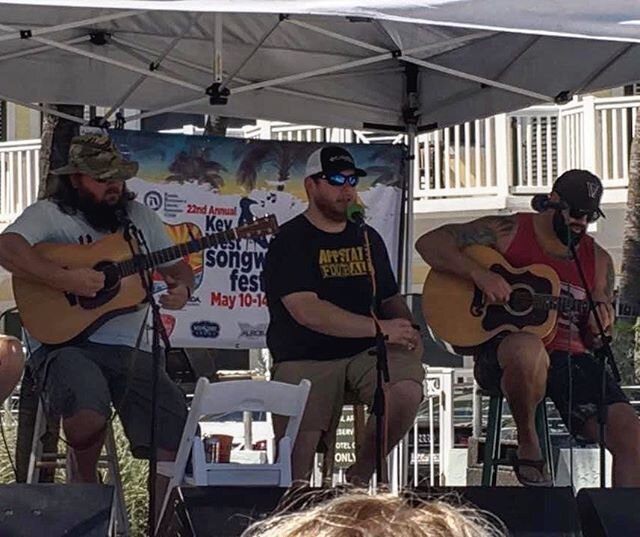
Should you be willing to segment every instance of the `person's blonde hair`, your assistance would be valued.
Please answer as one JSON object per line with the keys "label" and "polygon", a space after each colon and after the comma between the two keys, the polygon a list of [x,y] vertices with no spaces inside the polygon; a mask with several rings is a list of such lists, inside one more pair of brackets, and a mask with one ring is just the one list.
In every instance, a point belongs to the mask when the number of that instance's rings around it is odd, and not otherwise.
{"label": "person's blonde hair", "polygon": [[438,499],[426,501],[414,498],[399,497],[389,493],[370,495],[363,491],[353,491],[312,506],[304,511],[281,513],[253,525],[244,532],[242,537],[452,537],[503,537],[507,534],[495,524],[501,524],[493,515],[462,505],[457,505]]}

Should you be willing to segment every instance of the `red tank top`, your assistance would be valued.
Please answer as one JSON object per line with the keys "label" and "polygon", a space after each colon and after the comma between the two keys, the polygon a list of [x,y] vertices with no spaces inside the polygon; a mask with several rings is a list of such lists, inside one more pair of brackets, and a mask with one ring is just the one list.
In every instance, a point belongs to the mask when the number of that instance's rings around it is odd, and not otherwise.
{"label": "red tank top", "polygon": [[[548,265],[556,271],[562,283],[561,288],[561,294],[570,294],[576,299],[586,299],[586,294],[582,284],[574,261],[559,259],[549,256],[540,245],[537,239],[533,224],[533,213],[528,213],[517,213],[518,223],[517,232],[504,256],[507,261],[516,268],[536,263]],[[580,328],[587,320],[587,315],[569,314],[559,313],[556,334],[553,340],[546,346],[548,350],[557,350],[581,353],[587,350],[582,337]],[[582,265],[589,288],[592,289],[595,279],[595,250],[593,237],[583,236],[576,251]]]}

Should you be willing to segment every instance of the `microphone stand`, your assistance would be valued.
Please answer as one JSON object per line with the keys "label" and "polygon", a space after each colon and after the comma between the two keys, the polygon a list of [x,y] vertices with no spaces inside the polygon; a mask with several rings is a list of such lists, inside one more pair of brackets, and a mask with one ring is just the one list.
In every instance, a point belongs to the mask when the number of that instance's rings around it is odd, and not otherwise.
{"label": "microphone stand", "polygon": [[138,268],[139,276],[152,312],[152,380],[150,433],[149,452],[149,465],[148,488],[149,497],[148,518],[148,533],[150,537],[154,536],[156,532],[156,492],[157,470],[157,389],[161,360],[162,348],[160,344],[161,337],[166,350],[170,350],[170,342],[160,316],[160,309],[153,295],[153,265],[145,266],[144,255],[135,249],[135,244],[145,249],[146,255],[150,254],[148,244],[141,230],[135,226],[126,215],[123,219],[124,231],[124,236],[133,254],[134,265]]}
{"label": "microphone stand", "polygon": [[605,403],[606,399],[606,378],[607,366],[608,364],[616,381],[620,383],[620,376],[610,344],[612,337],[606,334],[601,320],[599,315],[581,263],[578,257],[570,228],[567,223],[569,244],[568,244],[571,257],[575,264],[583,287],[585,291],[589,308],[589,312],[593,314],[598,330],[598,335],[601,341],[601,346],[594,350],[594,355],[600,359],[601,373],[601,382],[599,395],[598,410],[597,416],[599,428],[599,439],[600,487],[605,489],[606,483],[606,460],[605,456],[606,436],[606,428],[608,409]]}
{"label": "microphone stand", "polygon": [[370,278],[372,291],[371,300],[371,314],[375,327],[375,351],[369,351],[372,356],[375,352],[376,360],[376,387],[370,413],[376,417],[376,433],[375,437],[376,453],[376,472],[378,480],[382,480],[385,454],[385,416],[386,406],[384,388],[384,384],[389,382],[389,373],[386,340],[376,315],[377,295],[374,266],[369,237],[366,225],[362,216],[358,215],[354,218],[362,235],[367,271]]}

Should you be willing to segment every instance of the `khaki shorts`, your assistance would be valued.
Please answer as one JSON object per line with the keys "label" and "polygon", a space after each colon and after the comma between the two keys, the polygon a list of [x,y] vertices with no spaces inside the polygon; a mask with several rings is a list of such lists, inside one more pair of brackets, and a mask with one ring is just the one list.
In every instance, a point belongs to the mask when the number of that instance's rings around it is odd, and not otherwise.
{"label": "khaki shorts", "polygon": [[[275,364],[272,369],[272,380],[295,384],[306,378],[311,381],[311,387],[304,415],[300,427],[300,431],[324,431],[323,442],[328,445],[337,428],[344,404],[359,403],[370,406],[372,402],[376,386],[376,360],[375,349],[369,349],[351,357],[338,360],[310,360],[288,361]],[[389,345],[388,358],[390,385],[406,379],[422,384],[425,372],[421,359],[421,352],[410,351]],[[287,418],[277,416],[273,416],[274,431],[277,437],[283,436],[287,423]]]}

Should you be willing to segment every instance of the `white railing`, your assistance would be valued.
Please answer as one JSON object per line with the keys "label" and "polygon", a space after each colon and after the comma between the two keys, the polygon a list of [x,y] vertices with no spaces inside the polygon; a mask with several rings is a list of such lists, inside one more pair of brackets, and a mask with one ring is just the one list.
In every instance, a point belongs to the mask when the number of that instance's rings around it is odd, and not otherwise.
{"label": "white railing", "polygon": [[592,171],[601,178],[606,188],[626,188],[628,181],[628,170],[629,150],[635,126],[640,101],[639,97],[602,98],[585,97],[581,100],[562,106],[539,106],[516,112],[510,115],[515,125],[514,178],[511,193],[526,194],[548,189],[557,175],[570,168],[584,168]]}
{"label": "white railing", "polygon": [[[589,169],[601,177],[605,185],[605,203],[608,193],[621,196],[628,183],[628,166],[629,150],[640,105],[640,97],[598,98],[587,96],[562,106],[538,106],[508,114],[503,114],[419,135],[416,139],[414,167],[415,173],[413,196],[416,201],[415,211],[458,211],[462,208],[478,210],[504,208],[511,196],[524,195],[548,191],[553,181],[562,171],[575,167]],[[9,222],[36,198],[39,181],[39,140],[0,143],[0,222]],[[406,137],[354,130],[282,123],[259,120],[257,124],[237,129],[229,129],[227,135],[251,139],[271,139],[306,142],[335,143],[406,143]],[[203,130],[190,126],[180,131],[186,134],[201,134]]]}
{"label": "white railing", "polygon": [[30,204],[34,202],[37,197],[39,182],[39,165],[40,139],[0,143],[0,222],[11,222]]}

